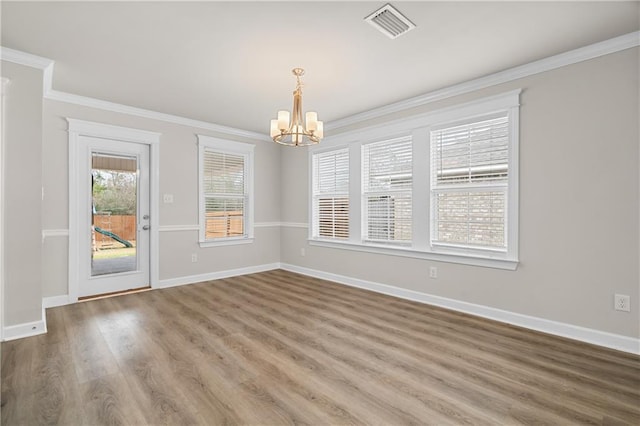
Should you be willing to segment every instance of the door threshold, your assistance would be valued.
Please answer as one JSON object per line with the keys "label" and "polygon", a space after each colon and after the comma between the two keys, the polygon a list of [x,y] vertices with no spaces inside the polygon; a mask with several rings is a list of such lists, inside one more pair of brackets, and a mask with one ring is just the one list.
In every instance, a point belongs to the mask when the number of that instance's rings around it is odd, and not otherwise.
{"label": "door threshold", "polygon": [[95,295],[80,297],[78,298],[78,302],[82,302],[101,299],[117,296],[145,292],[151,290],[151,286],[146,286],[148,287],[143,287],[132,289],[114,292],[112,292]]}

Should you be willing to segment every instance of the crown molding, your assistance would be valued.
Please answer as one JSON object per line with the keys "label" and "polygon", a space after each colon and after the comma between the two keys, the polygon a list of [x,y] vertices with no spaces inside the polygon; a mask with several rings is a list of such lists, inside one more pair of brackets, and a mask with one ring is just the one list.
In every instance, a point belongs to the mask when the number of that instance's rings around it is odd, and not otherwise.
{"label": "crown molding", "polygon": [[38,69],[44,70],[53,65],[54,61],[50,59],[25,52],[0,46],[0,59],[10,62]]}
{"label": "crown molding", "polygon": [[421,106],[437,101],[486,88],[584,61],[639,46],[640,42],[640,31],[631,33],[580,48],[502,71],[424,94],[329,122],[325,124],[325,131],[338,129],[372,119],[409,109]]}
{"label": "crown molding", "polygon": [[[437,101],[475,91],[566,66],[635,47],[640,46],[640,30],[617,37],[492,74],[424,94],[326,123],[325,130],[334,130],[379,117],[428,104]],[[52,89],[54,60],[0,46],[0,59],[43,70],[43,90],[44,98],[57,101],[176,124],[208,130],[219,133],[257,140],[271,141],[271,139],[265,134],[230,127],[188,118],[130,106],[59,91]]]}
{"label": "crown molding", "polygon": [[0,46],[0,59],[9,62],[42,70],[43,72],[43,84],[42,88],[45,95],[51,89],[53,78],[53,71],[55,62],[51,59],[35,55],[25,52]]}
{"label": "crown molding", "polygon": [[43,70],[43,97],[47,99],[77,105],[113,112],[145,118],[202,129],[226,135],[230,135],[257,140],[271,141],[271,139],[265,134],[230,127],[174,115],[93,98],[60,91],[53,89],[53,71],[55,62],[50,59],[24,52],[0,46],[0,59],[10,62]]}
{"label": "crown molding", "polygon": [[257,140],[271,141],[267,135],[255,132],[230,127],[207,122],[188,118],[130,106],[73,94],[50,89],[44,93],[44,98],[51,100],[124,114],[134,116],[207,130],[226,135],[230,135]]}

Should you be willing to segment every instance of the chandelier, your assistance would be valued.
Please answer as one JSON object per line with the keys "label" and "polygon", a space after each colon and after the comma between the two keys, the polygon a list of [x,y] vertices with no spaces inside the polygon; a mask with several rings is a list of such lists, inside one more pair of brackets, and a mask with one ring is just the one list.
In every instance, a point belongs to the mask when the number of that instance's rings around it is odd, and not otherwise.
{"label": "chandelier", "polygon": [[302,85],[300,78],[304,73],[304,69],[300,68],[295,68],[291,71],[296,77],[297,82],[295,90],[293,93],[293,109],[290,117],[289,111],[284,110],[278,111],[277,119],[271,120],[271,126],[270,135],[274,142],[289,146],[306,146],[319,143],[323,136],[323,121],[318,121],[316,112],[307,112],[305,116],[305,122],[302,118]]}

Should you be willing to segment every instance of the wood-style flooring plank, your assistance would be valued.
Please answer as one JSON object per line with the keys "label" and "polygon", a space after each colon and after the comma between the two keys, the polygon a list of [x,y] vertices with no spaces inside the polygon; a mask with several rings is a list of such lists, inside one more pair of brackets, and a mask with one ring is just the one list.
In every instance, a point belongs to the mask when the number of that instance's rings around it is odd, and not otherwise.
{"label": "wood-style flooring plank", "polygon": [[76,372],[67,328],[64,319],[64,313],[62,309],[52,309],[47,312],[47,323],[51,332],[36,337],[37,346],[34,351],[32,385],[33,399],[38,408],[33,411],[35,424],[68,424],[85,420],[84,408],[81,399],[81,386],[76,380],[68,380],[68,377],[73,377]]}
{"label": "wood-style flooring plank", "polygon": [[47,310],[49,334],[2,343],[2,425],[125,425],[294,425],[406,425],[468,425],[567,424],[640,425],[640,357],[439,308],[396,298],[280,270],[91,301]]}
{"label": "wood-style flooring plank", "polygon": [[[131,402],[135,400],[132,391],[121,372],[105,376],[80,384],[80,396],[79,401],[82,405],[84,412],[84,424],[130,425],[147,424],[147,418],[137,404]],[[59,424],[81,424],[80,419],[76,418],[69,421],[60,422]]]}
{"label": "wood-style flooring plank", "polygon": [[[378,418],[388,417],[387,423],[398,423],[398,418],[393,418],[399,392],[406,399],[415,399],[422,415],[428,414],[430,419],[442,423],[451,418],[461,423],[481,424],[483,419],[480,414],[470,415],[458,406],[457,410],[451,410],[452,405],[458,401],[442,401],[442,395],[425,398],[421,391],[424,382],[413,388],[410,384],[414,379],[409,375],[398,378],[404,372],[396,371],[396,377],[390,378],[389,371],[395,367],[394,363],[380,365],[380,359],[373,356],[366,350],[361,353],[359,345],[350,345],[353,336],[348,336],[346,341],[338,341],[330,345],[318,344],[319,330],[298,325],[294,319],[285,325],[269,318],[268,314],[285,315],[279,307],[271,308],[265,303],[272,295],[264,296],[259,300],[247,298],[243,303],[251,308],[252,318],[247,318],[243,332],[253,340],[259,340],[275,354],[282,354],[292,365],[297,364],[307,370],[307,374],[320,373],[325,380],[332,379],[334,392],[341,389],[348,394],[359,393],[360,404],[369,401],[372,412],[385,407],[388,413],[379,413]],[[237,292],[242,285],[237,279],[233,286],[228,288],[230,292]],[[296,318],[295,306],[291,305],[291,318]],[[363,382],[368,384],[366,390],[359,388],[357,384]],[[260,314],[261,310],[266,312],[267,316]],[[494,423],[487,419],[483,423]],[[431,385],[440,385],[434,381]],[[344,351],[347,346],[351,350]],[[367,362],[363,363],[363,355]],[[405,413],[405,421],[409,418]]]}
{"label": "wood-style flooring plank", "polygon": [[75,371],[78,381],[82,383],[108,375],[118,373],[118,365],[113,355],[109,350],[107,345],[95,322],[90,319],[89,302],[68,305],[62,311]]}
{"label": "wood-style flooring plank", "polygon": [[[344,297],[339,301],[329,304],[331,309],[337,309],[343,319],[350,319],[359,323],[365,320],[378,328],[384,328],[389,336],[403,334],[407,341],[412,337],[405,332],[420,331],[420,338],[428,344],[453,345],[462,338],[462,348],[474,347],[476,353],[483,354],[491,353],[500,356],[504,360],[514,359],[522,366],[530,365],[536,369],[536,376],[545,371],[552,376],[560,376],[566,379],[570,378],[581,384],[588,384],[594,389],[606,388],[609,394],[613,391],[617,399],[628,399],[633,403],[636,397],[637,378],[640,374],[639,365],[626,365],[630,368],[623,375],[616,368],[616,363],[602,362],[591,364],[567,357],[564,347],[558,347],[548,357],[543,354],[548,351],[536,342],[525,345],[512,341],[505,343],[495,339],[501,327],[510,330],[513,326],[496,323],[494,333],[489,335],[478,333],[476,324],[493,323],[492,321],[471,317],[476,323],[465,323],[464,329],[452,328],[447,324],[456,324],[452,321],[444,322],[434,318],[428,318],[428,322],[436,325],[427,325],[424,318],[398,320],[404,310],[396,312],[382,306],[368,304],[366,300],[361,300],[359,305],[348,305],[341,309]],[[312,304],[321,299],[323,295],[315,295],[305,298],[303,291],[293,297],[304,297],[306,303]],[[552,342],[557,340],[564,344],[566,340],[552,336],[542,335]],[[591,352],[615,352],[604,348],[597,351],[592,350],[583,357],[588,360]],[[368,311],[361,316],[357,316],[364,305]],[[439,310],[425,305],[417,305],[427,310]],[[473,333],[473,337],[461,337],[468,332]],[[440,309],[446,316],[452,312]],[[454,313],[465,318],[471,316]],[[534,336],[542,333],[528,332]],[[578,347],[585,344],[574,342]],[[387,295],[382,298],[393,299]],[[273,281],[269,281],[269,285],[273,285]],[[445,352],[450,350],[444,347]],[[624,392],[631,389],[630,393]]]}
{"label": "wood-style flooring plank", "polygon": [[[377,335],[368,335],[372,339],[381,341],[382,349],[388,348],[403,349],[400,353],[411,353],[418,358],[424,355],[420,350],[426,348],[435,354],[445,353],[456,359],[456,368],[470,362],[469,368],[475,370],[479,367],[496,377],[500,376],[507,381],[515,381],[517,386],[530,385],[536,387],[544,387],[549,396],[549,400],[540,404],[546,404],[545,408],[549,409],[554,406],[558,395],[573,392],[577,399],[585,401],[589,405],[594,403],[606,405],[607,400],[621,402],[619,399],[598,391],[584,392],[588,389],[573,389],[566,377],[547,374],[541,369],[529,368],[525,365],[516,363],[506,358],[499,359],[489,352],[476,352],[480,355],[464,353],[464,347],[447,344],[440,344],[445,341],[436,342],[423,340],[401,330],[387,327],[385,323],[375,323],[369,323],[376,326],[376,330],[389,331],[383,335],[391,338],[383,339]],[[356,334],[362,338],[367,334],[367,326],[362,325],[363,318],[358,318],[355,307],[351,307],[346,311],[337,311],[340,315],[340,323],[332,325],[338,333],[345,328],[345,318],[349,317],[354,318],[350,323],[346,338]],[[279,293],[275,290],[270,292],[267,297],[275,297],[276,303],[280,303],[290,297],[287,293]],[[621,405],[621,410],[625,411],[625,415],[632,415],[634,407],[633,400],[628,400],[627,406]],[[575,416],[581,416],[589,410],[578,404],[574,407]],[[322,306],[322,311],[336,310],[336,306]],[[292,302],[299,304],[303,301],[295,296]],[[307,299],[304,303],[317,303],[318,297],[314,297],[313,302]],[[566,411],[566,407],[562,406],[562,411]],[[444,366],[448,368],[454,368],[450,365]],[[252,292],[248,287],[245,291]],[[612,380],[617,378],[613,375]]]}
{"label": "wood-style flooring plank", "polygon": [[[330,343],[320,350],[333,356],[332,366],[338,359],[355,371],[363,370],[362,364],[366,365],[367,382],[377,379],[388,387],[391,386],[404,395],[410,395],[422,401],[423,404],[460,423],[480,424],[483,418],[477,414],[465,413],[465,409],[473,413],[472,404],[464,407],[462,403],[466,397],[476,398],[476,402],[484,402],[490,394],[486,381],[481,382],[479,386],[474,387],[469,377],[476,378],[476,372],[472,371],[468,377],[456,378],[453,374],[443,378],[443,374],[452,364],[446,364],[447,356],[442,359],[433,358],[428,360],[439,369],[436,375],[429,376],[428,369],[425,365],[425,358],[419,357],[412,360],[408,364],[397,359],[396,347],[391,344],[391,354],[387,355],[371,347],[371,344],[363,344],[357,341],[360,331],[354,330],[341,336],[325,330],[317,330],[317,334],[324,336],[321,340]],[[503,396],[493,408],[495,414],[489,424],[511,417],[512,408],[503,401]],[[263,323],[279,330],[284,336],[291,333],[267,318],[258,318],[255,324],[259,327]],[[279,301],[287,295],[274,295],[270,292],[252,306],[255,313],[260,307],[265,307],[265,300],[273,296]],[[263,333],[248,329],[246,333],[256,338],[265,338]],[[299,335],[291,336],[296,347],[306,340]],[[436,395],[430,395],[425,389],[439,389]],[[453,401],[442,401],[448,394],[452,394]],[[349,348],[352,352],[340,353],[339,349]],[[287,345],[272,344],[274,350]],[[236,280],[235,292],[241,285]],[[432,355],[441,353],[436,347]],[[443,387],[442,380],[446,378],[446,383]],[[453,364],[455,369],[460,369],[458,365]],[[340,327],[333,332],[340,333]],[[244,303],[251,303],[248,298]],[[325,311],[331,309],[326,305]],[[450,408],[456,406],[455,411]],[[555,418],[556,422],[562,419]],[[363,360],[369,361],[363,364]]]}
{"label": "wood-style flooring plank", "polygon": [[34,370],[32,364],[33,358],[37,345],[36,337],[11,341],[2,343],[2,363],[1,404],[0,408],[2,424],[32,424],[34,399],[33,390],[31,379]]}

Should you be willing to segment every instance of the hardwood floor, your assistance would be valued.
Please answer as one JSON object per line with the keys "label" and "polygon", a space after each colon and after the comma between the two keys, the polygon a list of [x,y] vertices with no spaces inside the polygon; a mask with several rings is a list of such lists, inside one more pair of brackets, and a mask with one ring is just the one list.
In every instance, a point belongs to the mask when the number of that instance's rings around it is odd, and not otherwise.
{"label": "hardwood floor", "polygon": [[46,310],[49,334],[2,343],[2,425],[167,424],[171,425],[274,424],[471,424],[475,425],[518,424],[640,424],[640,357],[551,336],[483,319],[278,270],[222,280],[85,302]]}

